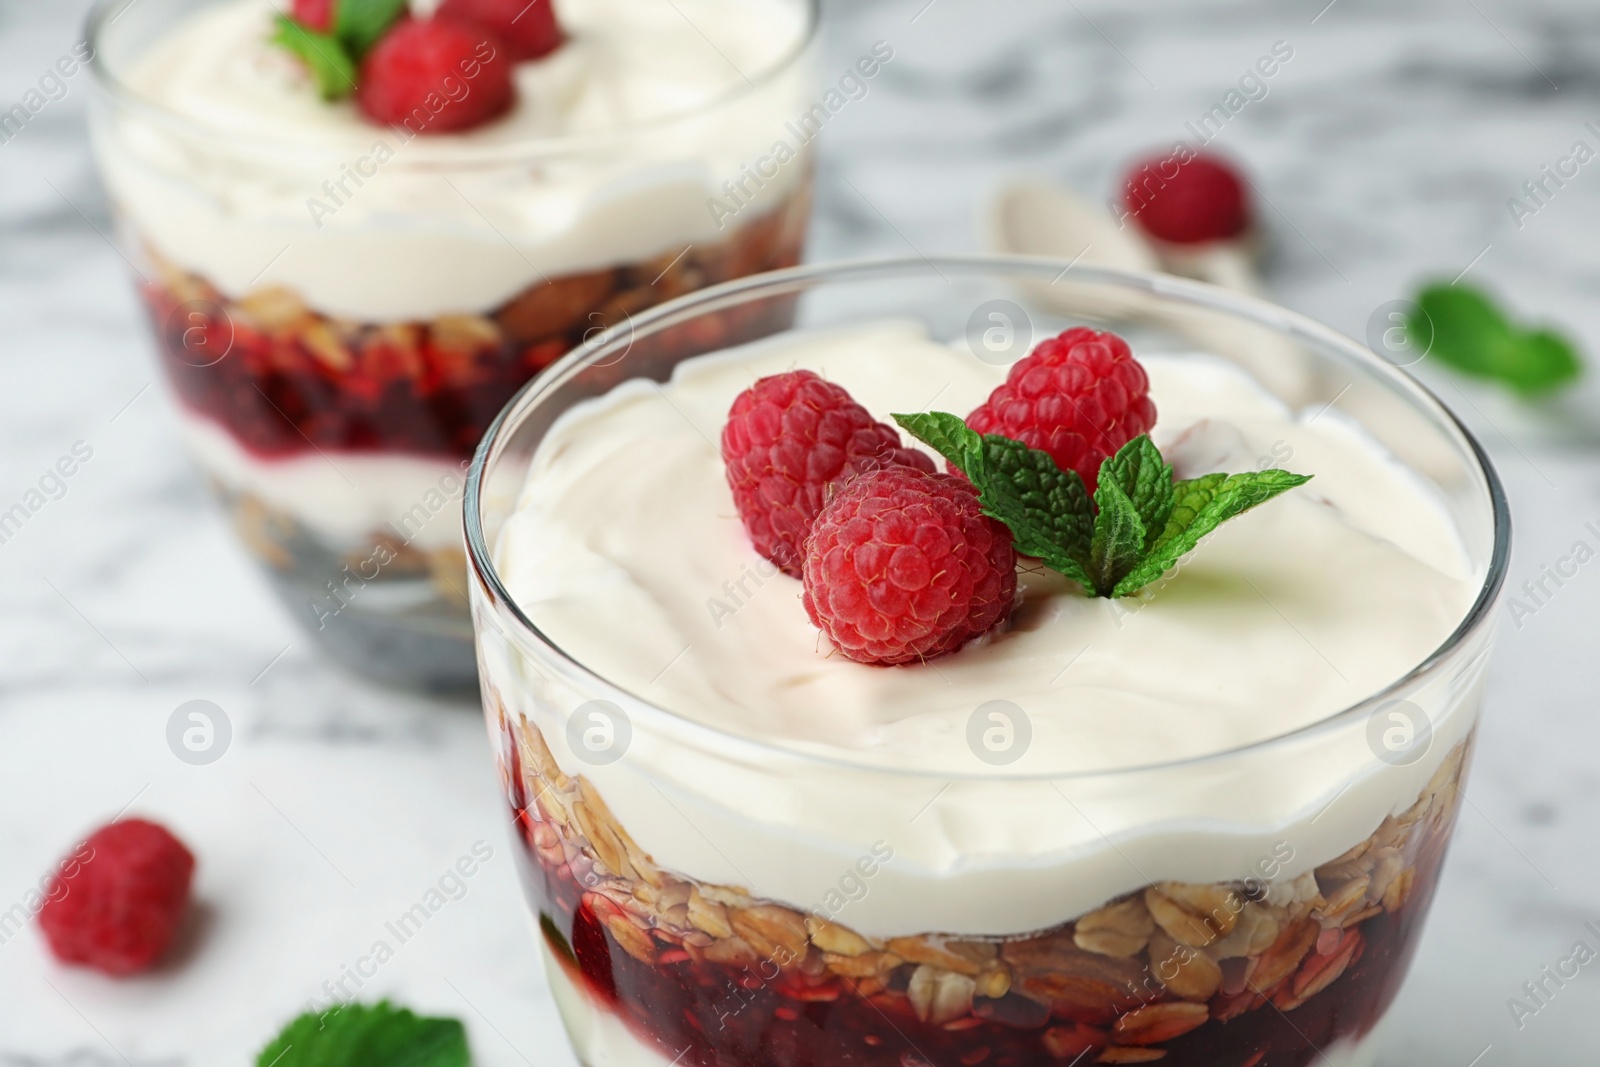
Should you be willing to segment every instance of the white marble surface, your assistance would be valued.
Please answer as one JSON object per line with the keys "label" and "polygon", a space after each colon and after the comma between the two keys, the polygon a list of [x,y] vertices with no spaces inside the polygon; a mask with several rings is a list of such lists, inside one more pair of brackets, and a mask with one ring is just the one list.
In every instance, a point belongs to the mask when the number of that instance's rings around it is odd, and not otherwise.
{"label": "white marble surface", "polygon": [[[348,680],[313,655],[233,542],[179,448],[121,259],[102,236],[110,224],[85,150],[83,76],[0,153],[0,511],[81,439],[95,455],[0,553],[0,910],[19,900],[67,843],[128,805],[172,824],[199,853],[199,919],[178,959],[154,976],[119,983],[52,963],[33,928],[0,942],[0,1065],[239,1064],[480,839],[495,857],[362,991],[465,1018],[479,1064],[572,1064],[527,935],[478,711],[397,698]],[[828,131],[812,257],[972,250],[981,195],[1008,173],[1042,171],[1101,196],[1129,153],[1166,144],[1279,39],[1295,56],[1217,141],[1248,164],[1271,200],[1269,286],[1279,300],[1360,337],[1371,310],[1427,276],[1470,270],[1532,315],[1564,323],[1600,357],[1599,270],[1591,249],[1600,215],[1600,170],[1584,172],[1518,231],[1505,201],[1600,117],[1600,10],[1584,0],[1253,0],[932,0],[841,0],[831,5],[826,65],[840,72],[877,38],[893,43],[897,59]],[[1519,1030],[1505,1003],[1600,920],[1600,721],[1592,713],[1600,571],[1587,567],[1521,628],[1505,627],[1470,803],[1383,1062],[1408,1067],[1590,1063],[1600,978],[1587,967]],[[1445,386],[1501,463],[1518,522],[1513,587],[1568,550],[1600,512],[1600,453],[1521,429],[1514,413]],[[77,37],[84,0],[0,0],[0,102],[9,107]],[[164,724],[176,705],[199,697],[227,709],[236,739],[220,763],[191,768],[168,752]]]}

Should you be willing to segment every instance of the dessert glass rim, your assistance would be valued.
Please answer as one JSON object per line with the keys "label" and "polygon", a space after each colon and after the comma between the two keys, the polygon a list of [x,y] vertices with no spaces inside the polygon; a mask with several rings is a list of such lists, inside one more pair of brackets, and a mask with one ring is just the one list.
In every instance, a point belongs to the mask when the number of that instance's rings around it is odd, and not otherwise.
{"label": "dessert glass rim", "polygon": [[[405,158],[392,160],[398,170],[429,170],[444,164],[466,166],[566,158],[594,153],[622,145],[642,135],[661,135],[762,90],[801,63],[819,37],[822,0],[790,0],[805,8],[805,26],[791,46],[762,70],[750,76],[743,72],[732,88],[689,108],[587,134],[544,135],[468,144],[451,135],[413,142]],[[240,133],[225,125],[189,117],[138,92],[113,70],[101,47],[105,35],[120,17],[143,0],[95,0],[85,20],[83,38],[92,49],[87,64],[101,93],[110,100],[156,121],[218,141],[231,141],[257,154],[279,150],[305,151],[323,146],[337,153],[348,145]],[[372,124],[374,134],[392,130],[391,126]]]}
{"label": "dessert glass rim", "polygon": [[[1062,258],[1028,255],[938,255],[844,260],[771,271],[709,287],[652,308],[632,319],[626,332],[608,331],[588,340],[530,380],[494,418],[476,450],[467,477],[463,502],[468,566],[495,609],[504,611],[521,635],[545,654],[544,664],[580,679],[584,692],[627,701],[630,716],[641,715],[676,734],[745,752],[874,773],[940,780],[1007,781],[1092,779],[1163,771],[1220,760],[1326,732],[1367,714],[1437,671],[1468,640],[1492,626],[1491,616],[1508,572],[1511,532],[1509,507],[1500,478],[1481,444],[1440,399],[1417,379],[1336,330],[1262,298],[1169,274],[1087,266]],[[1013,281],[1056,281],[1070,268],[1077,283],[1110,285],[1176,299],[1198,309],[1236,314],[1263,327],[1340,351],[1410,398],[1463,448],[1488,498],[1492,517],[1492,542],[1483,581],[1470,608],[1440,646],[1405,674],[1364,699],[1307,724],[1262,739],[1197,756],[1102,769],[1018,773],[930,771],[882,766],[841,756],[804,751],[699,723],[622,687],[569,654],[524,613],[501,580],[482,525],[482,480],[502,441],[542,399],[585,368],[624,355],[638,333],[665,327],[757,298],[803,292],[815,283],[881,280],[915,274],[1009,275]]]}

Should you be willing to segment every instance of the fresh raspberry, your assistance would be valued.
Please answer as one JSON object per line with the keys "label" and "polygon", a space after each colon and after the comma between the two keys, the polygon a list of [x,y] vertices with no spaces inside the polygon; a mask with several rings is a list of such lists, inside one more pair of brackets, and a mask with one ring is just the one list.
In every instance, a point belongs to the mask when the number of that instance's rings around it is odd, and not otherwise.
{"label": "fresh raspberry", "polygon": [[333,12],[335,0],[294,0],[292,8],[294,19],[309,28],[324,33],[331,32],[333,21]]}
{"label": "fresh raspberry", "polygon": [[1214,156],[1198,155],[1181,164],[1171,157],[1146,160],[1131,170],[1124,183],[1124,200],[1128,211],[1152,237],[1172,243],[1187,244],[1234,238],[1248,228],[1250,220],[1244,182],[1233,167]]}
{"label": "fresh raspberry", "polygon": [[1011,367],[1006,380],[966,420],[968,426],[978,433],[1002,435],[1048,453],[1062,470],[1075,470],[1093,494],[1102,462],[1133,438],[1149,432],[1156,419],[1156,410],[1148,395],[1148,378],[1124,340],[1114,334],[1077,326],[1045,341]]}
{"label": "fresh raspberry", "polygon": [[849,481],[818,514],[805,548],[803,602],[812,620],[846,656],[862,663],[892,665],[929,659],[954,651],[967,641],[988,631],[1010,613],[1017,585],[1016,558],[1009,529],[981,513],[975,488],[965,479],[908,468],[884,468]]}
{"label": "fresh raspberry", "polygon": [[46,893],[47,900],[39,913],[39,923],[55,956],[64,962],[84,964],[117,977],[149,969],[169,947],[185,909],[195,862],[187,848],[162,826],[140,819],[123,819],[96,830],[74,854],[59,865]]}
{"label": "fresh raspberry", "polygon": [[721,448],[726,464],[726,475],[740,515],[756,549],[790,575],[800,577],[804,543],[814,519],[822,509],[831,487],[860,473],[886,466],[907,466],[931,473],[935,466],[926,454],[904,446],[896,429],[877,421],[840,386],[827,382],[811,371],[800,370],[763,378],[735,398],[722,433]]}
{"label": "fresh raspberry", "polygon": [[454,19],[477,24],[492,32],[507,44],[515,61],[538,59],[554,51],[563,43],[564,35],[557,21],[552,0],[444,0],[437,14]]}
{"label": "fresh raspberry", "polygon": [[391,125],[404,123],[415,133],[440,133],[457,131],[481,124],[505,112],[512,105],[514,90],[507,46],[485,29],[472,24],[436,17],[424,20],[403,19],[372,48],[362,64],[356,100],[364,113],[375,122]]}

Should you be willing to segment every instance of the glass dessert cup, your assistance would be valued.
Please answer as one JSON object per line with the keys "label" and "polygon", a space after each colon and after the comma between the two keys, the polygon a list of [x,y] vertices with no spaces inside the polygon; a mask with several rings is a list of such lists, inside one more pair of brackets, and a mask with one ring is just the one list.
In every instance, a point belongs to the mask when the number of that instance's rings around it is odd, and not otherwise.
{"label": "glass dessert cup", "polygon": [[[844,1062],[902,1067],[1154,1062],[1235,1067],[1371,1064],[1377,1027],[1404,979],[1438,880],[1470,758],[1509,541],[1508,512],[1497,478],[1477,444],[1424,388],[1357,344],[1299,316],[1254,299],[1174,278],[1085,269],[1046,259],[941,258],[794,269],[706,290],[636,319],[631,337],[589,343],[522,391],[490,429],[469,475],[465,515],[484,703],[539,943],[568,1030],[582,1063],[777,1065]],[[1088,771],[1008,773],[957,740],[946,763],[913,772],[769,743],[696,724],[602,678],[552,641],[506,591],[492,548],[513,512],[532,456],[560,414],[631,376],[665,383],[678,362],[720,348],[729,321],[774,322],[777,306],[804,328],[907,318],[986,361],[1073,324],[1113,325],[1139,352],[1194,351],[1197,338],[1248,365],[1266,351],[1297,362],[1280,397],[1302,411],[1336,403],[1423,483],[1458,529],[1477,597],[1444,643],[1400,679],[1339,712],[1268,739],[1178,762],[1129,762]],[[982,929],[950,929],[927,901],[954,895],[997,901]],[[980,855],[951,855],[949,834],[956,827],[992,827]],[[1042,860],[1021,844],[1061,827],[1072,843]],[[648,844],[675,836],[681,867],[658,864]]]}
{"label": "glass dessert cup", "polygon": [[[393,684],[437,690],[470,688],[476,680],[459,507],[471,454],[493,417],[530,378],[587,338],[624,334],[639,311],[701,287],[799,263],[811,204],[811,153],[805,144],[769,179],[740,177],[752,130],[769,149],[769,130],[810,103],[816,10],[810,0],[794,0],[805,31],[779,64],[728,94],[676,115],[600,133],[551,137],[430,138],[374,125],[358,151],[341,141],[248,136],[179,114],[135,90],[131,75],[147,48],[194,14],[225,5],[214,0],[102,0],[88,21],[100,91],[91,124],[96,154],[190,451],[285,606],[330,654],[360,673]],[[729,177],[745,183],[737,200],[718,188]],[[708,194],[723,201],[721,214],[709,210]],[[723,144],[723,128],[744,134]]]}

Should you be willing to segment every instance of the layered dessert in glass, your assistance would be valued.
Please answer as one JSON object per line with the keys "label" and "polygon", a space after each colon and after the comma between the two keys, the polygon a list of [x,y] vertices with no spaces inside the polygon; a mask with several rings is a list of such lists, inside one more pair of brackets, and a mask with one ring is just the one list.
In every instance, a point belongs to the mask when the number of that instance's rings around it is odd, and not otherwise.
{"label": "layered dessert in glass", "polygon": [[[443,688],[474,680],[460,512],[466,465],[487,424],[521,385],[585,338],[624,337],[641,310],[709,284],[799,262],[808,215],[814,117],[813,43],[816,15],[811,0],[560,0],[554,49],[529,60],[489,33],[409,112],[371,97],[367,62],[349,68],[362,86],[336,99],[315,68],[280,42],[285,34],[323,48],[311,10],[337,21],[339,5],[259,0],[109,0],[90,19],[102,92],[93,127],[97,158],[177,402],[182,436],[291,612],[333,652],[356,669],[393,682]],[[436,20],[456,9],[495,9],[492,0],[446,1]],[[457,122],[451,109],[479,107],[497,70],[496,100]],[[393,26],[428,24],[429,3]],[[551,0],[517,6],[548,14]]]}
{"label": "layered dessert in glass", "polygon": [[[1437,884],[1472,749],[1509,529],[1498,481],[1476,444],[1429,393],[1354,343],[1281,309],[1191,282],[1080,268],[1079,282],[1104,290],[1120,321],[1060,317],[1035,298],[1067,264],[1044,260],[943,259],[793,270],[692,295],[637,321],[628,382],[597,374],[605,343],[576,354],[523,392],[489,432],[469,480],[466,521],[485,705],[545,968],[580,1061],[590,1065],[877,1063],[896,1067],[1114,1063],[1263,1067],[1370,1064]],[[1096,534],[1122,491],[1140,516],[1164,484],[1174,491],[1148,580],[1095,547],[1080,572],[1009,508],[990,461],[955,445],[963,422],[1002,456],[1034,456],[1034,514],[1067,507],[1074,478],[1094,496]],[[1175,323],[1191,310],[1273,332],[1305,366],[1308,394],[1285,404],[1221,350],[1199,352]],[[800,326],[736,347],[684,343],[706,320],[798,301]],[[1000,301],[1032,340],[1011,368],[982,357],[967,324]],[[1162,562],[1162,539],[1212,513],[1196,492],[1275,483]],[[784,507],[804,511],[805,530],[780,519]]]}

